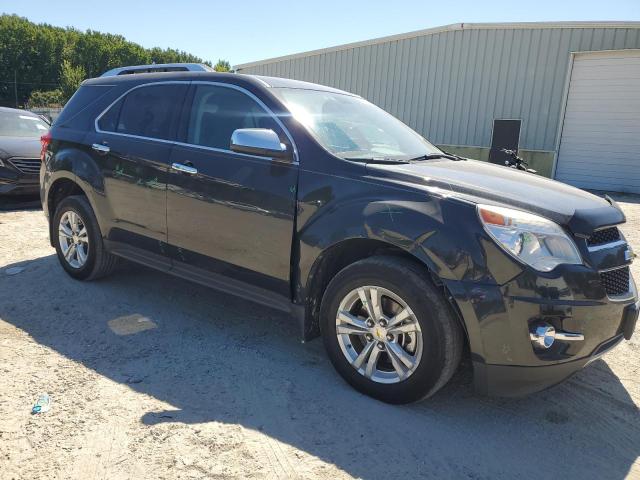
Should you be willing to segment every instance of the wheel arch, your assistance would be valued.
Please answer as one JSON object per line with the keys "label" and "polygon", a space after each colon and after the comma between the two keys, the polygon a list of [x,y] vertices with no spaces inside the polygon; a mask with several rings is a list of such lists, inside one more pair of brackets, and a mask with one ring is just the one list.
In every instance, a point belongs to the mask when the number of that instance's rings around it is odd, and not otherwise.
{"label": "wheel arch", "polygon": [[70,172],[66,171],[58,172],[57,178],[51,182],[49,187],[46,192],[46,200],[43,206],[46,210],[46,214],[49,220],[49,230],[50,244],[54,247],[55,230],[54,217],[57,207],[63,199],[73,195],[80,195],[89,198],[84,189],[78,183],[74,175]]}
{"label": "wheel arch", "polygon": [[77,182],[75,176],[71,175],[62,175],[52,182],[47,192],[47,200],[46,205],[48,217],[52,218],[55,213],[57,205],[65,198],[71,195],[79,195],[88,196],[82,188]]}
{"label": "wheel arch", "polygon": [[311,269],[305,285],[303,331],[303,339],[307,341],[320,336],[320,309],[323,296],[330,282],[338,272],[357,261],[376,256],[398,257],[413,263],[423,270],[426,276],[442,293],[444,298],[450,306],[452,315],[456,318],[465,333],[465,341],[468,341],[466,326],[452,296],[436,273],[435,266],[430,264],[429,259],[421,258],[397,245],[380,240],[363,237],[345,239],[335,243],[321,252],[317,257]]}
{"label": "wheel arch", "polygon": [[51,158],[47,166],[45,197],[43,199],[43,207],[50,220],[53,216],[56,208],[60,201],[70,195],[82,195],[86,197],[97,218],[101,231],[105,233],[104,214],[104,202],[100,202],[99,198],[104,196],[104,179],[98,166],[90,154],[79,145],[72,143],[60,141],[56,152]]}
{"label": "wheel arch", "polygon": [[[445,285],[447,281],[455,281],[472,276],[477,280],[485,276],[484,258],[478,246],[476,233],[477,213],[465,203],[452,201],[447,197],[421,195],[401,190],[371,192],[371,185],[366,185],[365,191],[345,195],[353,186],[343,185],[334,198],[320,192],[308,193],[302,197],[302,216],[305,220],[297,226],[298,232],[292,259],[292,296],[295,303],[304,309],[303,322],[303,339],[311,339],[319,334],[318,322],[319,304],[328,283],[338,271],[350,264],[373,255],[388,254],[401,256],[420,265],[432,282],[442,289],[456,316],[461,317]],[[468,225],[468,232],[461,236],[460,225]],[[308,216],[304,215],[306,208],[314,213]],[[322,205],[326,198],[331,200]]]}

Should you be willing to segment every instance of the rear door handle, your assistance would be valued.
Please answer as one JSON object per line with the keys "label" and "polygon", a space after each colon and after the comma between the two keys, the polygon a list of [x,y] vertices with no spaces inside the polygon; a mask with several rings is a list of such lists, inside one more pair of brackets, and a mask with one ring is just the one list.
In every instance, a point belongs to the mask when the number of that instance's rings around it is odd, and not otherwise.
{"label": "rear door handle", "polygon": [[110,152],[110,148],[106,145],[94,143],[93,145],[92,143],[92,149],[99,153],[104,155]]}
{"label": "rear door handle", "polygon": [[178,171],[192,175],[198,174],[198,170],[192,166],[187,165],[180,163],[173,163],[171,167],[174,170]]}

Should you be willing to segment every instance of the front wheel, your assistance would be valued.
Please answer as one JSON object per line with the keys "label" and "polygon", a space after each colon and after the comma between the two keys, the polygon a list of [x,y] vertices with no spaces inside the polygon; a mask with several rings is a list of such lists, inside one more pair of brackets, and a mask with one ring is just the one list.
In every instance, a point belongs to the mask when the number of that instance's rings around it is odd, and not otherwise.
{"label": "front wheel", "polygon": [[463,333],[441,294],[426,276],[422,268],[414,262],[394,257],[373,257],[352,264],[337,274],[327,288],[321,305],[321,325],[325,347],[334,366],[344,379],[359,391],[388,403],[408,403],[431,396],[450,379],[459,364],[463,343]]}

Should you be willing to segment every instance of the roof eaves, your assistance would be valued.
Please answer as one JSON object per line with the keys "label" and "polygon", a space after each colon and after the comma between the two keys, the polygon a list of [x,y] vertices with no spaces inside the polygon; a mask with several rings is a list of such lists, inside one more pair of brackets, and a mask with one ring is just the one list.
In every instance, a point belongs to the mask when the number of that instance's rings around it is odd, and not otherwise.
{"label": "roof eaves", "polygon": [[561,28],[640,28],[640,22],[614,21],[570,21],[566,22],[521,22],[499,23],[458,23],[387,36],[335,46],[271,58],[237,65],[233,67],[235,71],[262,65],[340,51],[372,45],[402,40],[450,31],[469,30],[504,29],[538,29]]}

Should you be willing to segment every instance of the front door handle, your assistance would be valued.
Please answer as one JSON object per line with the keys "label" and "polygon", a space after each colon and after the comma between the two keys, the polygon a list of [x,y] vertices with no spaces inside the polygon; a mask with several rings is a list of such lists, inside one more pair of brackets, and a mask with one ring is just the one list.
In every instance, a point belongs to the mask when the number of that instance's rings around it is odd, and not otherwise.
{"label": "front door handle", "polygon": [[174,170],[178,171],[192,175],[198,174],[198,170],[192,166],[187,165],[180,163],[173,163],[171,167]]}
{"label": "front door handle", "polygon": [[91,148],[100,154],[104,155],[110,152],[110,147],[106,145],[94,143]]}

